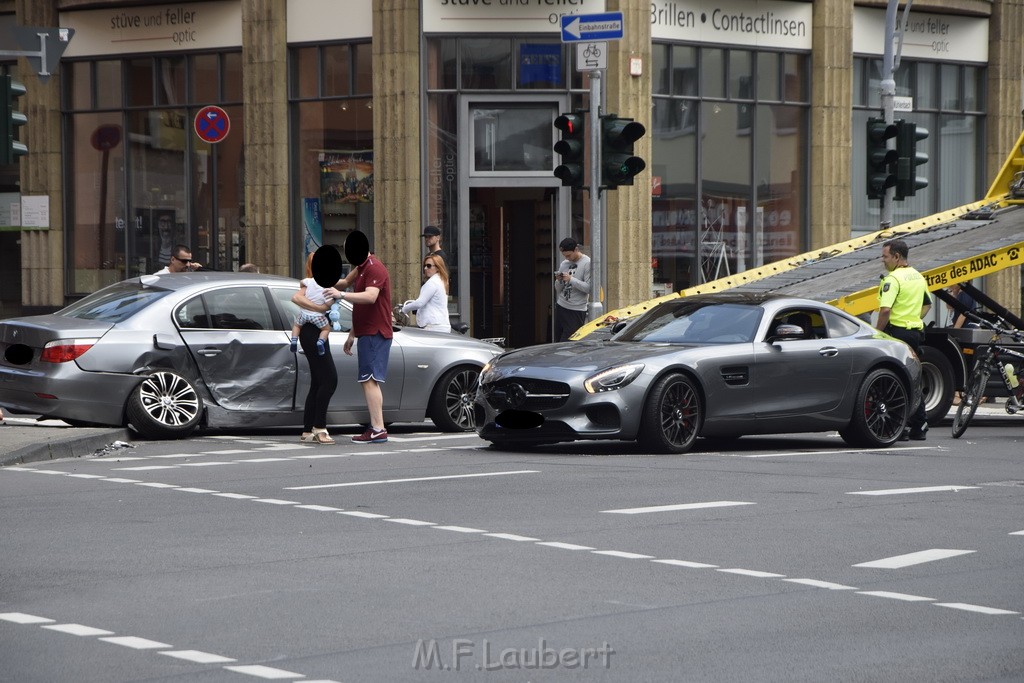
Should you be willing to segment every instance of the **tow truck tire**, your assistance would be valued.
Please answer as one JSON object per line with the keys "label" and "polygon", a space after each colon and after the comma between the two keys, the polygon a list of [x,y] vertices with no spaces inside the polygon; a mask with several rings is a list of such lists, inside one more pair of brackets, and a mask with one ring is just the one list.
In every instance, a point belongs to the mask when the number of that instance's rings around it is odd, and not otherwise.
{"label": "tow truck tire", "polygon": [[945,355],[933,347],[923,346],[921,356],[922,366],[923,396],[927,421],[930,426],[937,426],[948,413],[952,404],[955,390],[952,365]]}

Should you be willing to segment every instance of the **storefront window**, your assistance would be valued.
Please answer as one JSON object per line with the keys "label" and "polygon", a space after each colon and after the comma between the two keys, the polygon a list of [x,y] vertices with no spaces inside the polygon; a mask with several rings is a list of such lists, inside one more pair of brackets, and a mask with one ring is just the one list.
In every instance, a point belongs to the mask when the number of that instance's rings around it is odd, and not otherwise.
{"label": "storefront window", "polygon": [[[70,62],[65,80],[65,111],[68,119],[71,180],[68,194],[67,279],[69,296],[83,295],[109,283],[156,271],[168,264],[174,244],[188,245],[197,261],[216,270],[234,270],[245,257],[241,227],[244,198],[243,112],[240,103],[225,102],[217,88],[229,80],[223,69],[232,61],[240,67],[238,53],[184,55]],[[230,133],[218,144],[205,143],[194,133],[193,122],[201,104],[219,103],[230,117]],[[121,92],[126,93],[128,108],[122,109]]]}
{"label": "storefront window", "polygon": [[324,244],[343,245],[348,234],[357,229],[367,234],[373,247],[375,240],[373,218],[374,190],[373,107],[369,43],[342,43],[324,46],[295,48],[291,51],[293,143],[297,171],[296,202],[293,212],[299,217],[300,235],[304,248],[297,251],[295,267],[299,267],[307,254]]}
{"label": "storefront window", "polygon": [[746,50],[667,45],[664,62],[671,65],[672,97],[654,96],[652,154],[652,249],[655,289],[658,293],[675,291],[800,253],[806,248],[807,220],[806,159],[808,155],[807,55]]}

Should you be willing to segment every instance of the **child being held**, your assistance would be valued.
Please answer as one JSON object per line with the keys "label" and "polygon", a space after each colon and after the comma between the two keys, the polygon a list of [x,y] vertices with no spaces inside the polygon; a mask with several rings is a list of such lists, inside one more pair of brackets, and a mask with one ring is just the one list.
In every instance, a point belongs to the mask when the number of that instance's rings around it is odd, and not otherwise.
{"label": "child being held", "polygon": [[[326,314],[306,309],[300,307],[292,328],[290,343],[290,350],[294,353],[297,349],[299,331],[305,323],[311,323],[320,329],[319,338],[316,343],[318,355],[323,356],[326,349],[325,345],[331,326]],[[305,290],[305,295],[312,303],[321,305],[333,302],[331,298],[324,296],[324,288],[317,284],[312,275],[311,265],[313,253],[310,253],[306,261],[306,278],[300,281]]]}

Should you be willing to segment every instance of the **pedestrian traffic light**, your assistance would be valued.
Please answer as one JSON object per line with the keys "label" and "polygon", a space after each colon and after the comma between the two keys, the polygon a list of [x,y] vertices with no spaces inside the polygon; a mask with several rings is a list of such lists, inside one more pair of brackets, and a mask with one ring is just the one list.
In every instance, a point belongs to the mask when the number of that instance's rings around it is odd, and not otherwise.
{"label": "pedestrian traffic light", "polygon": [[563,113],[554,120],[554,127],[561,131],[561,138],[555,143],[553,150],[561,156],[561,164],[555,168],[554,175],[562,181],[562,186],[566,186],[578,188],[584,185],[584,141],[585,127],[583,113]]}
{"label": "pedestrian traffic light", "polygon": [[870,117],[867,122],[867,143],[866,176],[867,195],[869,199],[884,199],[887,188],[896,186],[897,181],[896,169],[898,156],[897,151],[888,147],[888,140],[897,136],[897,126],[893,124],[887,124],[882,118]]}
{"label": "pedestrian traffic light", "polygon": [[17,127],[25,125],[27,118],[22,112],[15,110],[16,99],[26,93],[25,85],[12,79],[10,75],[0,75],[0,165],[10,165],[29,152],[27,147],[17,140]]}
{"label": "pedestrian traffic light", "polygon": [[634,154],[634,143],[646,133],[645,127],[640,123],[628,118],[621,118],[614,114],[601,116],[601,156],[602,186],[608,189],[614,189],[620,185],[633,185],[633,177],[646,168],[646,162]]}
{"label": "pedestrian traffic light", "polygon": [[927,138],[929,133],[926,129],[911,122],[898,119],[896,123],[897,130],[896,145],[898,158],[897,167],[896,199],[902,200],[906,197],[914,196],[917,190],[927,187],[928,183],[927,178],[916,175],[916,168],[928,162],[929,158],[926,152],[917,152],[917,143]]}

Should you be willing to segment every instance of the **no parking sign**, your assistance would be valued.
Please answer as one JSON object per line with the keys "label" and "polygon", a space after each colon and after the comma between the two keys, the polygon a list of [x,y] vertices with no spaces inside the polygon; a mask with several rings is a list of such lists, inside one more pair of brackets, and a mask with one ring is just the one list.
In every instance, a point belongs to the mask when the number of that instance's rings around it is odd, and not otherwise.
{"label": "no parking sign", "polygon": [[226,138],[230,130],[230,120],[226,111],[218,106],[209,105],[204,107],[197,112],[194,121],[194,128],[197,135],[207,143],[218,143]]}

